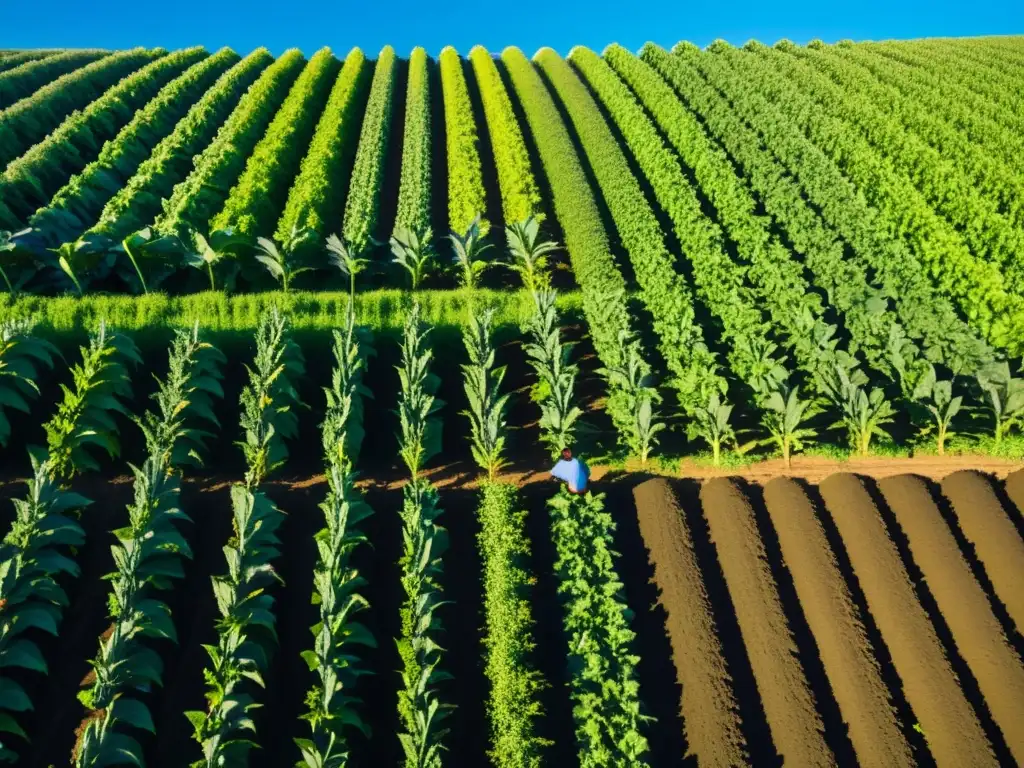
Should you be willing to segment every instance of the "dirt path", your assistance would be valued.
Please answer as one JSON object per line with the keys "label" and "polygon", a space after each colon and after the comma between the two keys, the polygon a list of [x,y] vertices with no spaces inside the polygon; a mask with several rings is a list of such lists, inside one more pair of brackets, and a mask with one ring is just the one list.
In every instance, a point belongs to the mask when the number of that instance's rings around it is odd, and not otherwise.
{"label": "dirt path", "polygon": [[882,634],[903,684],[906,697],[918,719],[931,752],[939,766],[969,766],[996,765],[995,756],[975,715],[966,699],[926,613],[916,597],[913,585],[875,505],[860,479],[853,475],[841,474],[829,478],[818,487],[826,506],[841,536],[870,610]]}
{"label": "dirt path", "polygon": [[779,478],[764,486],[764,499],[805,616],[816,641],[829,680],[845,721],[859,762],[864,765],[885,766],[913,766],[915,762],[910,746],[903,735],[864,626],[812,505],[801,487],[792,480]]}
{"label": "dirt path", "polygon": [[958,472],[942,481],[942,492],[951,503],[963,534],[973,546],[998,597],[1002,601],[1018,632],[1024,634],[1024,592],[1019,583],[1024,570],[1024,541],[1003,508],[987,479],[975,472]]}
{"label": "dirt path", "polygon": [[786,763],[803,766],[834,766],[834,758],[824,739],[824,727],[804,672],[797,658],[797,648],[786,619],[750,504],[738,487],[728,480],[710,480],[701,490],[701,501],[733,603],[776,748]]}
{"label": "dirt path", "polygon": [[682,685],[681,708],[689,750],[687,756],[695,756],[700,766],[734,766],[749,763],[732,686],[708,598],[694,552],[692,537],[683,517],[677,500],[667,480],[651,479],[633,490],[640,529],[654,569],[654,578],[660,591],[659,601],[667,613],[667,625],[678,682]]}
{"label": "dirt path", "polygon": [[927,585],[952,633],[959,653],[967,663],[976,679],[990,711],[1017,763],[1024,763],[1024,667],[1007,640],[983,590],[975,579],[923,481],[910,475],[880,480],[879,488],[907,539],[913,559],[924,575]]}

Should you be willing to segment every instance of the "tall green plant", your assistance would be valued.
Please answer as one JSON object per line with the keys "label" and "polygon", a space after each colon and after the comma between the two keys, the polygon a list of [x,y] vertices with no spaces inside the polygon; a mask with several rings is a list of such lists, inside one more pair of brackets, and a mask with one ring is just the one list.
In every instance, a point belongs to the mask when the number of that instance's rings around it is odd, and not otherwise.
{"label": "tall green plant", "polygon": [[422,281],[434,267],[433,262],[435,255],[431,242],[432,232],[428,226],[424,231],[418,232],[398,227],[390,238],[390,247],[394,257],[393,262],[407,271],[410,276],[411,288],[414,292],[419,288]]}
{"label": "tall green plant", "polygon": [[300,350],[289,337],[286,319],[277,309],[265,315],[256,334],[256,352],[253,367],[246,366],[250,379],[241,396],[243,440],[239,443],[246,460],[245,484],[235,484],[231,490],[233,534],[224,548],[228,572],[211,578],[218,613],[216,645],[205,646],[211,662],[205,671],[207,710],[186,712],[202,750],[203,758],[192,763],[193,768],[215,768],[245,763],[253,742],[241,734],[256,729],[250,713],[261,705],[250,691],[250,683],[263,688],[263,677],[276,642],[276,619],[273,611],[274,597],[266,590],[280,579],[271,562],[279,555],[279,540],[276,533],[284,515],[258,488],[268,474],[285,463],[288,453],[285,441],[296,437],[299,398],[293,381],[304,373],[304,363]]}
{"label": "tall green plant", "polygon": [[191,331],[178,331],[171,348],[169,370],[154,396],[157,407],[136,420],[146,437],[148,457],[141,467],[131,466],[135,477],[135,499],[128,509],[130,524],[113,532],[119,541],[113,548],[115,569],[109,576],[113,588],[109,597],[112,625],[101,637],[97,656],[90,663],[94,671],[78,698],[89,709],[72,753],[76,767],[143,763],[143,751],[130,729],[152,730],[152,717],[140,694],[162,682],[162,665],[149,639],[176,639],[169,607],[158,596],[159,591],[170,588],[174,579],[183,577],[182,558],[191,558],[191,551],[178,526],[189,518],[179,507],[180,483],[178,477],[182,465],[198,462],[208,432],[201,428],[218,424],[211,408],[213,398],[224,395],[219,382],[224,357],[212,346],[201,341],[196,327]]}
{"label": "tall green plant", "polygon": [[256,259],[281,286],[282,290],[287,294],[291,280],[303,273],[313,271],[313,267],[301,265],[300,254],[304,247],[314,238],[316,233],[311,229],[293,226],[286,240],[282,242],[280,248],[274,241],[264,237],[257,238],[257,248]]}
{"label": "tall green plant", "polygon": [[843,427],[847,430],[851,447],[863,456],[868,454],[872,437],[892,437],[883,426],[892,422],[896,412],[882,390],[877,388],[866,390],[867,376],[858,369],[849,371],[838,365],[824,377],[828,397],[840,413],[840,418],[831,428]]}
{"label": "tall green plant", "polygon": [[483,237],[480,226],[480,215],[472,220],[464,234],[453,232],[449,236],[454,252],[454,261],[460,284],[465,288],[472,289],[477,288],[483,272],[491,265],[480,257],[491,245],[483,242]]}
{"label": "tall green plant", "polygon": [[425,346],[426,332],[419,321],[419,304],[414,303],[405,325],[399,371],[401,384],[399,407],[401,430],[400,454],[411,474],[411,480],[404,486],[402,511],[403,549],[400,561],[401,581],[406,598],[401,609],[401,633],[397,646],[403,664],[401,688],[398,693],[398,709],[403,731],[399,735],[404,751],[406,768],[440,768],[445,747],[442,741],[449,731],[442,725],[452,707],[440,701],[437,686],[451,676],[440,668],[443,650],[437,641],[441,626],[438,610],[444,603],[439,583],[443,567],[442,557],[448,546],[447,531],[436,522],[441,512],[436,491],[420,474],[421,466],[440,450],[440,420],[434,415],[441,404],[434,395],[439,380],[429,372],[431,353]]}
{"label": "tall green plant", "polygon": [[982,369],[977,376],[977,381],[984,394],[985,404],[991,413],[993,421],[993,435],[996,445],[1000,444],[1003,437],[1013,428],[1024,425],[1024,379],[1012,377],[1008,363],[1004,361],[999,363],[994,363]]}
{"label": "tall green plant", "polygon": [[346,240],[343,235],[332,234],[327,239],[325,245],[330,263],[349,279],[350,291],[350,301],[354,301],[357,276],[367,268],[369,260],[361,256]]}
{"label": "tall green plant", "polygon": [[314,603],[319,604],[319,620],[312,628],[314,647],[301,655],[317,677],[317,684],[308,691],[303,719],[310,723],[310,737],[295,740],[301,755],[300,768],[340,768],[347,765],[349,755],[344,731],[355,727],[368,734],[368,726],[358,714],[359,699],[353,695],[353,689],[366,670],[360,666],[356,646],[377,646],[369,630],[353,618],[370,604],[358,591],[366,582],[352,563],[352,553],[366,541],[358,526],[372,511],[356,488],[354,466],[362,436],[362,398],[369,394],[361,382],[369,347],[365,336],[362,342],[351,311],[344,331],[335,331],[335,364],[331,388],[325,388],[327,407],[322,433],[327,470],[328,494],[321,506],[326,524],[315,536],[319,556],[313,573]]}
{"label": "tall green plant", "polygon": [[5,413],[6,408],[29,413],[29,401],[39,395],[38,379],[43,369],[53,368],[54,357],[60,356],[58,350],[45,340],[33,334],[33,322],[26,320],[13,320],[0,323],[0,447],[6,447],[11,433],[10,423]]}
{"label": "tall green plant", "polygon": [[532,293],[548,289],[550,282],[548,271],[550,255],[560,247],[555,241],[543,239],[540,232],[540,220],[532,215],[524,221],[512,223],[506,227],[506,240],[512,259],[507,267],[519,274],[526,289]]}
{"label": "tall green plant", "polygon": [[475,461],[487,474],[489,480],[494,481],[506,462],[504,457],[508,393],[500,395],[499,390],[505,374],[505,367],[495,367],[495,353],[491,337],[491,324],[493,320],[493,310],[488,309],[470,316],[469,326],[463,329],[463,339],[470,363],[462,365],[465,390],[470,408],[463,413],[469,418],[471,427],[471,450]]}
{"label": "tall green plant", "polygon": [[578,369],[575,364],[570,363],[572,344],[562,342],[554,291],[543,291],[533,294],[536,309],[523,328],[530,339],[524,347],[530,365],[539,376],[533,397],[539,403],[542,411],[540,420],[541,438],[554,458],[565,448],[573,445],[582,411],[576,404],[574,388]]}
{"label": "tall green plant", "polygon": [[646,465],[651,452],[658,443],[658,435],[666,426],[658,418],[654,407],[662,399],[654,386],[650,365],[644,360],[639,341],[627,330],[621,330],[618,341],[621,352],[618,365],[598,370],[608,380],[610,390],[608,410],[617,426],[620,440],[632,455],[639,458],[642,466]]}
{"label": "tall green plant", "polygon": [[791,456],[793,452],[801,450],[817,436],[817,430],[812,427],[805,426],[806,422],[818,412],[813,403],[799,398],[799,388],[784,385],[772,391],[762,402],[763,411],[762,423],[770,434],[769,442],[773,442],[778,446],[787,469],[791,469]]}

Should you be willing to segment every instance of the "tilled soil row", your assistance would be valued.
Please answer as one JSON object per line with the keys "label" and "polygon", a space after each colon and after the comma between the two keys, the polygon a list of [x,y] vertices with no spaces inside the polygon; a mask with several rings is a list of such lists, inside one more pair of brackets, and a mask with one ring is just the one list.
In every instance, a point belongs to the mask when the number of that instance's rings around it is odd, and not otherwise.
{"label": "tilled soil row", "polygon": [[816,641],[832,689],[846,723],[858,760],[862,765],[891,766],[913,766],[915,761],[910,745],[902,732],[888,691],[860,616],[813,506],[801,487],[792,480],[779,478],[764,487],[765,504],[778,537],[784,561],[790,572],[804,614]]}
{"label": "tilled soil row", "polygon": [[984,592],[973,576],[954,538],[924,483],[912,475],[879,480],[878,486],[899,526],[907,538],[912,558],[923,574],[927,585],[953,636],[958,652],[971,669],[990,711],[1017,763],[1024,763],[1024,667],[1005,636],[998,620],[991,610]]}
{"label": "tilled soil row", "polygon": [[824,738],[824,726],[804,671],[797,657],[798,649],[785,615],[750,503],[739,488],[729,480],[719,479],[706,482],[701,491],[701,501],[733,604],[775,746],[786,763],[804,766],[829,766],[835,764],[835,759]]}
{"label": "tilled soil row", "polygon": [[[999,599],[1004,605],[1018,632],[1024,635],[1024,591],[1020,587],[1020,578],[1024,571],[1024,540],[1007,514],[987,479],[976,472],[960,471],[945,478],[941,485],[943,495],[950,501],[962,532],[973,547]],[[1015,486],[1008,483],[1008,489]]]}
{"label": "tilled soil row", "polygon": [[654,568],[654,579],[660,591],[659,601],[667,613],[666,629],[670,639],[677,678],[682,686],[681,708],[690,755],[696,758],[700,766],[736,766],[749,761],[732,686],[712,612],[711,606],[697,562],[692,538],[669,482],[663,479],[652,479],[636,487],[634,493],[640,530]]}
{"label": "tilled soil row", "polygon": [[973,766],[996,765],[997,761],[978,719],[967,700],[928,616],[918,599],[912,582],[874,502],[860,479],[852,475],[834,475],[818,486],[826,508],[841,536],[855,574],[903,684],[906,697],[917,717],[930,751],[940,766]]}

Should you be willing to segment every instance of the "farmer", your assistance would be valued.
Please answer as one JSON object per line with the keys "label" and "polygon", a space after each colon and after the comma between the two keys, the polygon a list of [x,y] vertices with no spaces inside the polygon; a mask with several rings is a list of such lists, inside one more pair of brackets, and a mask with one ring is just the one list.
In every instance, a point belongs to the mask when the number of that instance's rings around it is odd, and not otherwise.
{"label": "farmer", "polygon": [[561,452],[561,458],[552,469],[550,474],[554,477],[567,483],[569,492],[575,494],[585,494],[589,477],[589,470],[584,462],[578,458],[574,458],[571,449],[565,447]]}

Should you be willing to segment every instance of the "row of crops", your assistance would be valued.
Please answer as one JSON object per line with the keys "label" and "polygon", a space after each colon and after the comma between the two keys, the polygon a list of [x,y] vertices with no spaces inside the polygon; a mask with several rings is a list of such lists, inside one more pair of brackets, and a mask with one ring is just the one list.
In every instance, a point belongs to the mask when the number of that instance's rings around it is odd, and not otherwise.
{"label": "row of crops", "polygon": [[[204,704],[181,714],[193,727],[192,765],[244,765],[259,742],[267,673],[278,647],[280,527],[290,511],[276,504],[268,482],[288,464],[305,407],[298,394],[307,363],[284,313],[267,312],[251,340],[252,357],[231,362],[195,328],[175,332],[147,412],[133,405],[140,351],[130,336],[99,325],[72,364],[26,324],[4,325],[0,353],[0,445],[13,441],[7,415],[17,410],[37,419],[39,382],[56,373],[64,393],[43,425],[46,445],[30,448],[32,476],[15,502],[16,516],[4,539],[0,581],[0,732],[0,759],[16,763],[33,749],[24,725],[58,650],[43,641],[47,634],[60,637],[70,594],[83,574],[77,558],[89,543],[80,521],[89,506],[109,503],[79,493],[83,479],[115,464],[126,467],[134,485],[126,523],[111,529],[114,570],[104,576],[110,624],[99,636],[78,696],[81,715],[69,761],[76,766],[143,765],[159,735],[154,691],[169,684],[163,656],[186,624],[169,601],[194,563],[192,523],[212,515],[231,516],[230,532],[207,589],[213,591],[215,643],[205,645]],[[402,591],[397,647],[402,666],[395,704],[406,766],[441,765],[450,749],[449,724],[454,703],[446,647],[444,572],[449,556],[440,495],[425,471],[441,450],[442,408],[430,333],[417,302],[410,304],[399,340],[375,339],[349,309],[346,322],[333,332],[331,380],[322,383],[319,465],[327,486],[319,505],[323,523],[314,536],[317,558],[305,564],[318,614],[301,657],[310,671],[301,717],[307,732],[293,744],[293,759],[306,766],[347,765],[352,733],[370,728],[361,710],[369,672],[363,650],[387,641],[361,622],[368,583],[355,561],[371,544],[363,530],[373,511],[356,482],[365,434],[365,399],[388,397],[398,412],[398,457],[406,472],[397,519],[403,543],[396,570]],[[460,333],[466,361],[457,373],[465,396],[470,452],[481,474],[477,496],[485,626],[483,630],[491,759],[499,766],[541,765],[550,743],[541,733],[541,693],[549,684],[536,666],[530,547],[518,487],[502,477],[509,461],[507,420],[512,392],[496,357],[493,311],[481,307]],[[645,764],[647,718],[638,695],[629,611],[621,594],[611,536],[616,526],[600,495],[578,496],[547,490],[564,631],[576,738],[582,765]],[[574,403],[578,370],[565,343],[552,291],[534,293],[526,351],[542,441],[555,454],[578,436],[582,415]],[[236,432],[243,470],[224,509],[192,509],[182,501],[182,476],[211,461],[209,443],[225,431]],[[369,392],[364,377],[380,343],[397,343],[398,393]],[[245,363],[245,373],[234,425],[219,422],[227,369]],[[123,465],[120,432],[139,429],[144,460]]]}
{"label": "row of crops", "polygon": [[714,460],[769,449],[785,458],[817,442],[844,442],[861,455],[893,441],[942,454],[948,449],[1017,450],[1004,439],[1024,420],[1024,385],[1017,374],[1024,304],[1017,254],[1023,241],[1019,40],[1010,38],[873,44],[708,46],[644,47],[638,56],[614,44],[601,55],[579,47],[564,58],[544,48],[530,60],[514,47],[495,57],[479,46],[465,59],[448,47],[435,60],[419,47],[404,61],[388,46],[372,62],[357,48],[340,60],[326,47],[307,60],[295,49],[274,59],[262,48],[243,58],[226,49],[210,55],[203,49],[53,52],[0,71],[0,84],[17,100],[1,109],[0,245],[9,316],[46,320],[67,306],[51,295],[240,293],[325,287],[363,294],[382,287],[543,290],[552,285],[577,295],[607,397],[602,400],[621,450],[645,463],[673,423]]}

